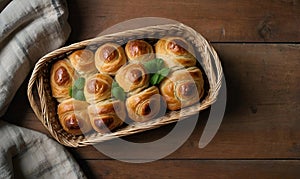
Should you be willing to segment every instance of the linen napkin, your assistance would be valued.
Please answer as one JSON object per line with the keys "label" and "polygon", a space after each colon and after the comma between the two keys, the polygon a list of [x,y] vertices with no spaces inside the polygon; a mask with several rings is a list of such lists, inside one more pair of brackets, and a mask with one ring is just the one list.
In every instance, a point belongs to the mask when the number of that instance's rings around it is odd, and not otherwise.
{"label": "linen napkin", "polygon": [[66,178],[70,179],[77,178],[86,178],[78,165],[72,157],[66,150],[66,149],[56,142],[45,135],[34,131],[9,124],[0,120],[0,138],[1,142],[0,151],[0,178],[44,178],[49,179]]}
{"label": "linen napkin", "polygon": [[[0,0],[0,102],[0,118],[4,114],[18,89],[38,59],[47,53],[63,45],[67,39],[70,33],[70,27],[67,21],[68,14],[66,2],[63,0]],[[12,125],[0,120],[0,178],[85,178],[78,165],[68,152],[59,144],[45,135],[37,132]]]}

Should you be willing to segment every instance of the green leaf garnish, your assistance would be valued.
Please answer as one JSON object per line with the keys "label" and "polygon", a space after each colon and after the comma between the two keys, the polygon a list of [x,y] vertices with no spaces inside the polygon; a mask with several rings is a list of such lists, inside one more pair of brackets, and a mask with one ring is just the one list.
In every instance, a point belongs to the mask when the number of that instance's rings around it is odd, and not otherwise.
{"label": "green leaf garnish", "polygon": [[73,95],[73,88],[71,86],[69,89],[69,96],[72,97]]}
{"label": "green leaf garnish", "polygon": [[84,88],[85,82],[85,78],[81,77],[79,78],[74,82],[74,86],[78,89],[80,89],[80,90]]}
{"label": "green leaf garnish", "polygon": [[157,81],[157,85],[158,84],[167,76],[159,75],[159,77]]}
{"label": "green leaf garnish", "polygon": [[112,92],[111,90],[112,96],[113,96],[117,99],[118,99],[122,101],[124,101],[126,97],[126,95],[123,89],[123,88],[120,87],[118,83],[114,81],[112,84]]}
{"label": "green leaf garnish", "polygon": [[112,89],[112,94],[115,98],[120,100],[123,101],[124,101],[126,96],[125,95],[124,90],[120,87],[116,87]]}
{"label": "green leaf garnish", "polygon": [[112,88],[117,87],[119,87],[119,84],[115,81],[113,81],[112,86]]}
{"label": "green leaf garnish", "polygon": [[74,97],[76,100],[85,101],[86,100],[84,94],[85,93],[81,90],[79,90],[75,93]]}
{"label": "green leaf garnish", "polygon": [[163,68],[157,72],[153,75],[152,76],[150,80],[150,82],[152,85],[156,85],[158,84],[169,74],[170,70],[169,68]]}
{"label": "green leaf garnish", "polygon": [[157,72],[159,74],[165,77],[169,74],[170,70],[169,68],[163,68]]}
{"label": "green leaf garnish", "polygon": [[161,59],[158,58],[154,59],[150,61],[145,62],[144,65],[144,66],[149,73],[154,73],[158,71],[162,68],[163,68],[164,64],[164,61]]}
{"label": "green leaf garnish", "polygon": [[159,83],[158,82],[160,75],[156,73],[153,75],[152,76],[150,79],[150,81],[151,85],[155,85]]}
{"label": "green leaf garnish", "polygon": [[85,83],[85,79],[81,77],[79,78],[74,82],[73,86],[69,88],[69,93],[70,97],[71,97],[77,100],[84,101],[86,100],[84,94],[83,90],[84,88]]}
{"label": "green leaf garnish", "polygon": [[157,58],[150,61],[148,61],[143,64],[146,69],[149,73],[153,73],[152,74],[150,78],[150,81],[151,85],[156,85],[158,84],[169,74],[170,70],[169,68],[164,68],[164,61],[162,59],[158,58]]}

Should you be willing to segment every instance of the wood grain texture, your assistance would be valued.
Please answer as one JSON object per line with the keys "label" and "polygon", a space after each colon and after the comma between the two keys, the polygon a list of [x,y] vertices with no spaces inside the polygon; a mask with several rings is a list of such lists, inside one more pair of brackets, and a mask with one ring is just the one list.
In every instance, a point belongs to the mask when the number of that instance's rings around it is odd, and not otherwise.
{"label": "wood grain texture", "polygon": [[229,1],[221,0],[217,1],[205,0],[191,0],[187,1],[177,0],[167,0],[163,1],[159,0],[129,0],[125,1],[113,0],[94,0],[80,1],[68,0],[70,12],[70,23],[72,27],[72,32],[70,42],[76,42],[85,39],[94,37],[107,28],[123,21],[141,17],[162,17],[176,20],[190,26],[205,36],[209,41],[216,42],[300,42],[300,36],[299,29],[300,25],[300,0],[255,0],[251,1],[247,0],[227,0]]}
{"label": "wood grain texture", "polygon": [[[198,143],[200,138],[208,115],[208,110],[200,114],[198,123],[196,128],[187,142],[175,152],[166,158],[173,158],[171,159],[186,158],[221,158],[225,159],[236,158],[300,158],[300,117],[300,72],[299,74],[300,62],[299,58],[300,52],[300,45],[275,45],[253,44],[213,44],[219,54],[223,64],[227,81],[228,100],[226,113],[221,126],[217,134],[211,143],[205,149],[198,149]],[[152,139],[164,135],[164,131],[171,131],[172,125],[158,130],[135,135],[128,138],[132,140],[142,141],[148,138]],[[76,149],[80,154],[82,158],[107,158],[90,146],[88,150],[83,149]]]}
{"label": "wood grain texture", "polygon": [[[69,8],[69,20],[72,30],[71,35],[67,43],[72,43],[94,37],[107,28],[120,22],[134,18],[151,16],[169,18],[179,21],[195,29],[212,42],[221,59],[226,79],[228,96],[225,116],[217,134],[209,145],[203,149],[198,149],[198,143],[209,115],[209,109],[200,113],[197,125],[190,137],[178,150],[161,160],[143,164],[132,164],[113,160],[99,152],[92,146],[81,148],[68,148],[89,178],[297,178],[300,174],[300,75],[299,71],[300,67],[300,0],[226,0],[191,0],[187,1],[177,0],[154,1],[138,0],[129,0],[125,1],[113,0],[67,0]],[[17,125],[49,134],[42,125],[35,116],[29,105],[26,95],[27,79],[19,90],[3,119]],[[154,130],[126,137],[124,139],[136,142],[143,142],[152,141],[165,135],[172,130],[174,123]],[[109,141],[103,144],[109,147]]]}
{"label": "wood grain texture", "polygon": [[[250,158],[300,158],[300,101],[300,79],[299,67],[300,45],[296,45],[282,44],[278,45],[252,44],[233,44],[215,43],[213,45],[217,51],[222,61],[227,81],[228,102],[224,119],[220,128],[213,141],[205,149],[199,149],[198,144],[210,110],[206,110],[199,115],[199,120],[196,128],[188,140],[178,150],[167,157],[169,159],[175,159],[186,158],[190,159],[209,158],[218,158],[222,159],[239,158],[245,159]],[[5,118],[15,124],[47,133],[39,121],[37,120],[29,106],[26,96],[26,81],[17,94]],[[173,128],[173,124],[151,131],[130,136],[124,139],[137,142],[144,142],[154,140],[166,135]],[[86,147],[77,149],[70,149],[71,152],[79,156],[83,159],[106,159],[108,158],[92,147]],[[109,146],[109,142],[103,145]]]}
{"label": "wood grain texture", "polygon": [[224,160],[164,160],[143,164],[125,163],[117,161],[111,161],[91,160],[87,160],[84,166],[91,171],[86,171],[88,176],[91,178],[176,178],[174,179],[191,178],[195,179],[202,178],[262,178],[266,179],[285,178],[287,179],[292,178],[297,178],[300,174],[300,160],[293,161],[281,160],[277,161],[271,160],[266,160],[262,161],[258,160],[232,160],[228,161]]}

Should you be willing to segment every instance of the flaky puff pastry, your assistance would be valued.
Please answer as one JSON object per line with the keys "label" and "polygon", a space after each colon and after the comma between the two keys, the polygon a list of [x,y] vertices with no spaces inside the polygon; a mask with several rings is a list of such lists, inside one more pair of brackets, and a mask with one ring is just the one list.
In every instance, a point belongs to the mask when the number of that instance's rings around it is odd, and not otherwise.
{"label": "flaky puff pastry", "polygon": [[56,98],[58,102],[61,102],[67,99],[71,98],[69,94],[69,90],[73,83],[76,77],[75,70],[67,59],[63,59],[56,62],[52,65],[50,72],[50,83],[52,94],[52,96]]}
{"label": "flaky puff pastry", "polygon": [[148,73],[142,64],[138,63],[130,63],[120,68],[117,73],[115,77],[115,79],[121,88],[126,92],[130,92],[134,90],[137,92],[138,92],[147,87],[149,83],[149,75]]}
{"label": "flaky puff pastry", "polygon": [[100,73],[112,75],[115,75],[118,69],[124,65],[126,63],[127,59],[125,53],[123,49],[120,45],[113,43],[107,43],[99,47],[95,53],[95,63],[96,67]]}
{"label": "flaky puff pastry", "polygon": [[182,67],[186,67],[195,66],[196,64],[196,60],[194,50],[191,44],[190,44],[184,39],[180,37],[164,37],[157,42],[155,46],[156,56],[156,58],[160,58],[163,59],[167,67],[171,68],[177,66]]}
{"label": "flaky puff pastry", "polygon": [[194,104],[200,100],[204,93],[204,82],[202,74],[200,70],[196,67],[190,67],[186,69],[182,69],[174,71],[167,77],[162,81],[159,88],[162,95],[165,99],[167,103],[167,106],[169,110],[177,110],[190,105]]}
{"label": "flaky puff pastry", "polygon": [[103,100],[107,99],[111,97],[111,91],[113,79],[108,75],[104,74],[97,73],[87,78],[86,81],[84,89],[84,94],[86,99],[88,103],[96,103]]}
{"label": "flaky puff pastry", "polygon": [[166,107],[162,97],[159,93],[159,91],[157,87],[153,86],[147,89],[146,89],[141,92],[131,96],[126,100],[126,106],[128,114],[129,117],[133,120],[137,122],[144,122],[155,118],[156,116],[157,118]]}
{"label": "flaky puff pastry", "polygon": [[86,76],[92,73],[96,73],[97,71],[96,66],[95,68],[94,54],[91,50],[85,49],[80,49],[82,50],[77,50],[68,56],[68,58],[75,69],[80,75],[85,76]]}
{"label": "flaky puff pastry", "polygon": [[143,40],[130,40],[132,41],[128,41],[125,47],[125,52],[127,56],[129,61],[134,61],[143,62],[151,60],[155,58],[155,55],[152,47],[150,44]]}
{"label": "flaky puff pastry", "polygon": [[79,101],[72,98],[67,100],[66,100],[61,103],[58,105],[58,109],[57,111],[60,123],[64,130],[69,133],[75,135],[79,135],[91,131],[92,129],[87,111],[87,107],[90,105],[87,102],[83,101]]}
{"label": "flaky puff pastry", "polygon": [[124,102],[123,102],[119,100],[115,100],[109,99],[89,106],[88,108],[88,112],[90,119],[91,124],[94,130],[100,133],[106,133],[122,125],[126,117],[126,111]]}

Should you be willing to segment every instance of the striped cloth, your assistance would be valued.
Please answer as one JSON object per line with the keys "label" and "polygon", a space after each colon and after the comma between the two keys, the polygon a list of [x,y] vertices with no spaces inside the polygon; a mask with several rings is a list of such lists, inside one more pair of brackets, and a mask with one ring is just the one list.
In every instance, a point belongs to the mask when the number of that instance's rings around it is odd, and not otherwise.
{"label": "striped cloth", "polygon": [[[65,0],[0,0],[0,102],[0,116],[3,116],[17,90],[31,70],[38,59],[47,53],[63,45],[67,39],[70,33],[70,27],[67,22],[68,13]],[[43,134],[33,131],[12,125],[0,120],[0,178],[76,178],[85,178],[78,165],[65,148]]]}

